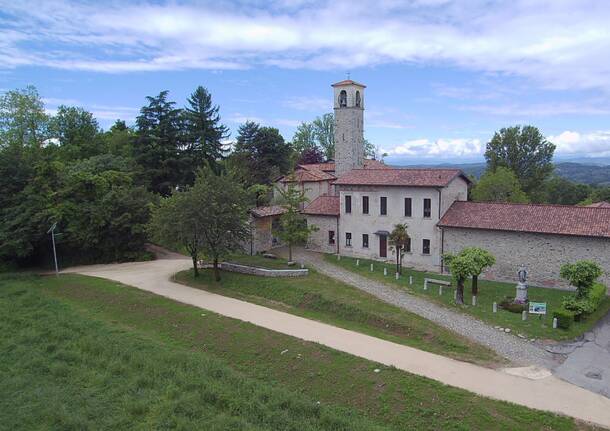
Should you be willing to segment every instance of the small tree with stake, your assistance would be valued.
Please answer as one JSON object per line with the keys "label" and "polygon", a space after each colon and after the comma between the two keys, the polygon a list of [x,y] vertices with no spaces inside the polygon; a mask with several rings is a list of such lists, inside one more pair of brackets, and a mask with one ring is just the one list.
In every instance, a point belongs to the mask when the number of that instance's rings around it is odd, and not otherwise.
{"label": "small tree with stake", "polygon": [[472,282],[472,296],[478,296],[478,278],[485,269],[495,264],[495,257],[486,250],[476,247],[466,247],[459,254],[465,256],[473,263]]}
{"label": "small tree with stake", "polygon": [[407,231],[408,226],[405,224],[397,224],[392,231],[389,236],[389,240],[391,245],[395,248],[396,256],[396,272],[402,275],[402,259],[407,245],[410,238]]}
{"label": "small tree with stake", "polygon": [[289,181],[286,189],[278,188],[283,203],[282,205],[286,211],[280,218],[280,229],[277,235],[288,245],[289,257],[289,261],[292,262],[292,248],[294,245],[306,242],[310,233],[318,229],[314,226],[308,227],[305,219],[300,212],[301,206],[308,201],[304,191],[295,186],[295,182]]}
{"label": "small tree with stake", "polygon": [[443,256],[443,259],[450,269],[452,275],[456,282],[456,303],[462,305],[464,304],[464,283],[467,278],[476,272],[476,265],[471,255],[460,253],[461,254],[454,255],[448,254]]}

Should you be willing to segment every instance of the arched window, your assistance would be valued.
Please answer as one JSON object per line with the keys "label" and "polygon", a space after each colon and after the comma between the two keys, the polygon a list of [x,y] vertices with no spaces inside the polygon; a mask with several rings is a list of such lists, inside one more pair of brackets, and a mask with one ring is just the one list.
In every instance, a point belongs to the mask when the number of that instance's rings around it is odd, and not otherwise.
{"label": "arched window", "polygon": [[347,94],[345,90],[342,90],[339,95],[339,106],[342,107],[346,107],[347,105]]}
{"label": "arched window", "polygon": [[361,99],[360,92],[358,91],[356,91],[355,101],[355,105],[356,107],[360,107],[361,105]]}

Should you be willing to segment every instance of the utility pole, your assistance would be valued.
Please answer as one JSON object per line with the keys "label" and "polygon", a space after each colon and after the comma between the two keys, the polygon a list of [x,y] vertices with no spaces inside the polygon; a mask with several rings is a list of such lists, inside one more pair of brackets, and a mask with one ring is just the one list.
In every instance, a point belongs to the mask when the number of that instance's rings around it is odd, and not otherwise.
{"label": "utility pole", "polygon": [[57,256],[56,252],[55,237],[55,229],[57,225],[56,221],[47,232],[47,234],[51,234],[52,239],[52,243],[54,259],[55,268],[56,276],[60,275],[59,274]]}

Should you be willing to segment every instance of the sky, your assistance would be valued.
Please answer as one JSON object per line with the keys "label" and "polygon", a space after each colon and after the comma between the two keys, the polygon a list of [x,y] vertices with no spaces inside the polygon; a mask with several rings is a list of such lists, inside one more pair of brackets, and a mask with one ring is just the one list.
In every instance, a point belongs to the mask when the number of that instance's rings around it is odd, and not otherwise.
{"label": "sky", "polygon": [[298,124],[333,110],[331,84],[349,77],[365,85],[365,137],[387,154],[389,163],[458,163],[482,161],[485,145],[499,128],[520,124],[535,124],[557,147],[556,158],[610,157],[610,1],[520,0],[402,0],[316,1],[300,0],[240,1],[130,1],[0,0],[0,92],[35,85],[51,114],[60,105],[81,106],[93,112],[102,127],[107,128],[118,118],[133,123],[147,97],[166,89],[179,107],[199,84],[207,88],[220,108],[221,119],[235,135],[238,125],[249,119],[278,129],[290,141]]}

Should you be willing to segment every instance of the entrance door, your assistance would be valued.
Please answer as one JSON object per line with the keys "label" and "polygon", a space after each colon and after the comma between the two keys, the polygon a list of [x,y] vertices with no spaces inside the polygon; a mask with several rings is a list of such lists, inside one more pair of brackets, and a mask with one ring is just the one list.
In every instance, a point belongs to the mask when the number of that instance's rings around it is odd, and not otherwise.
{"label": "entrance door", "polygon": [[384,258],[387,257],[387,236],[383,235],[379,235],[379,248],[380,246],[379,252],[379,256]]}

